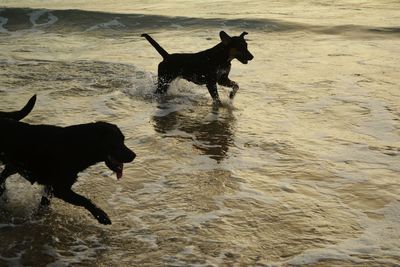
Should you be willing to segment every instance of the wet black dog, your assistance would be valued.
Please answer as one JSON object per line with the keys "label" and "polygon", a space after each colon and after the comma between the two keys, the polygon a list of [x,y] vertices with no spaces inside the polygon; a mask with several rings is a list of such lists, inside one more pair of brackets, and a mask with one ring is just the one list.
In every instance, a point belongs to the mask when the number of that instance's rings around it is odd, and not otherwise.
{"label": "wet black dog", "polygon": [[[92,165],[104,161],[107,167],[116,173],[118,179],[122,177],[123,163],[132,162],[136,156],[124,143],[124,136],[116,125],[104,122],[100,122],[62,127],[47,125],[32,125],[14,120],[13,118],[21,119],[21,116],[15,116],[11,113],[3,112],[0,121],[0,161],[6,165],[0,176],[0,183],[4,190],[4,182],[10,175],[18,173],[32,183],[37,183],[47,186],[47,190],[52,192],[54,196],[74,205],[83,206],[102,224],[112,224],[107,214],[88,199],[74,192],[71,188],[77,179],[77,174]],[[48,204],[49,200],[43,196],[41,204]]]}
{"label": "wet black dog", "polygon": [[233,89],[229,95],[232,100],[240,86],[236,83],[228,78],[231,67],[231,61],[236,58],[242,63],[246,64],[253,59],[253,55],[248,51],[246,42],[244,37],[248,32],[244,32],[239,36],[230,37],[225,31],[221,31],[220,36],[221,42],[215,46],[207,50],[196,53],[178,54],[170,54],[163,49],[158,43],[147,34],[140,35],[146,38],[163,57],[163,61],[158,64],[158,84],[156,93],[165,93],[169,85],[175,78],[180,77],[200,85],[205,84],[210,94],[213,99],[214,103],[219,104],[221,103],[217,89],[217,84],[229,87]]}

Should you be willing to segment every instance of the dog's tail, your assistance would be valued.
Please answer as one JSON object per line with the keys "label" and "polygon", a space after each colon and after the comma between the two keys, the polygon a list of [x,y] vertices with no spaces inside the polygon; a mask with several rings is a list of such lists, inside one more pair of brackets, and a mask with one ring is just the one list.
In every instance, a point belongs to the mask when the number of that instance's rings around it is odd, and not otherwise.
{"label": "dog's tail", "polygon": [[141,37],[145,37],[150,43],[158,52],[164,59],[168,57],[169,55],[169,53],[165,50],[151,37],[147,34],[145,33],[141,35]]}
{"label": "dog's tail", "polygon": [[4,118],[11,119],[17,121],[21,120],[22,119],[28,115],[32,110],[35,104],[36,100],[36,95],[33,95],[27,103],[21,110],[12,112],[0,112],[0,118]]}

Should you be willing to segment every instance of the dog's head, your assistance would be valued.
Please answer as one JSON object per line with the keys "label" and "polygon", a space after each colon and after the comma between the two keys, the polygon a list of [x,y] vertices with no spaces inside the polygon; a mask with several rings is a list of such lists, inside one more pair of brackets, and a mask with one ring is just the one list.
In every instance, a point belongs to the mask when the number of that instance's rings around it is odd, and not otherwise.
{"label": "dog's head", "polygon": [[240,36],[234,36],[232,37],[223,31],[221,31],[220,34],[220,38],[222,43],[228,48],[229,54],[229,60],[233,60],[234,58],[238,59],[241,63],[246,64],[255,57],[248,51],[246,39],[245,41],[244,36],[248,34],[247,32],[243,32]]}
{"label": "dog's head", "polygon": [[97,133],[101,143],[98,145],[101,147],[103,158],[107,167],[111,170],[116,173],[118,180],[122,177],[124,163],[132,162],[137,155],[127,147],[124,143],[125,138],[121,131],[116,125],[104,122],[96,122],[97,129],[99,129],[98,133]]}

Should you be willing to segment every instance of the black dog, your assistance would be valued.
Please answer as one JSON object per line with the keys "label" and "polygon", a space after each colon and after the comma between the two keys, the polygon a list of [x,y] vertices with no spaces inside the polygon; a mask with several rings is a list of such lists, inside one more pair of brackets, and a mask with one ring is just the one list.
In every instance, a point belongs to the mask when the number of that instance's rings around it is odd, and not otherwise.
{"label": "black dog", "polygon": [[[52,192],[54,196],[74,205],[83,206],[102,224],[112,224],[106,213],[86,198],[72,191],[71,187],[77,181],[77,174],[92,165],[104,161],[107,167],[117,173],[117,179],[122,178],[123,163],[132,162],[136,155],[124,145],[124,136],[116,125],[100,122],[62,127],[47,125],[32,125],[14,120],[7,115],[12,113],[2,113],[3,119],[0,119],[0,161],[5,164],[5,168],[0,175],[0,184],[4,184],[5,180],[12,174],[18,173],[32,183],[36,182],[47,186],[47,190]],[[41,202],[48,205],[49,200],[43,197]]]}
{"label": "black dog", "polygon": [[158,64],[158,84],[156,93],[165,93],[169,85],[175,78],[180,77],[200,85],[205,84],[213,100],[215,104],[221,104],[217,89],[217,84],[229,87],[233,89],[229,95],[232,100],[240,86],[236,83],[228,78],[231,67],[231,61],[236,58],[242,63],[246,64],[253,59],[253,55],[248,51],[246,42],[244,37],[248,32],[244,32],[239,36],[231,37],[222,30],[220,34],[221,43],[207,50],[196,53],[186,54],[170,54],[163,49],[158,43],[147,34],[140,35],[146,38],[163,57],[163,61]]}

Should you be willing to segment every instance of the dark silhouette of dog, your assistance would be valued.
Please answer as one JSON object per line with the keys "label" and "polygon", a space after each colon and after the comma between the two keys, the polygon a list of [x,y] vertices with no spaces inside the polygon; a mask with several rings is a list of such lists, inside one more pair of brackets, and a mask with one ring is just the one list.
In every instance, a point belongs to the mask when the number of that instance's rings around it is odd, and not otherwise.
{"label": "dark silhouette of dog", "polygon": [[[11,175],[18,173],[33,184],[37,183],[46,186],[46,191],[52,195],[69,203],[86,208],[101,224],[112,224],[107,214],[88,199],[74,192],[71,187],[77,180],[78,174],[90,166],[103,161],[109,169],[116,173],[118,179],[122,177],[124,163],[132,162],[136,155],[124,143],[124,136],[116,125],[104,122],[98,122],[62,127],[50,125],[33,125],[17,121],[29,113],[31,105],[29,102],[21,111],[13,112],[2,112],[0,120],[0,162],[6,165],[0,176],[1,194],[5,187],[5,181]],[[42,196],[42,205],[49,205],[49,196]]]}
{"label": "dark silhouette of dog", "polygon": [[246,41],[244,37],[248,32],[244,32],[239,36],[230,36],[222,30],[219,35],[222,42],[211,48],[197,53],[182,53],[170,54],[166,51],[151,37],[147,34],[140,35],[146,38],[159,53],[163,57],[163,61],[158,64],[158,81],[156,93],[163,94],[167,91],[170,83],[175,79],[180,77],[200,85],[206,84],[214,103],[219,105],[221,103],[217,89],[217,84],[232,88],[229,98],[233,99],[239,88],[238,84],[234,81],[230,80],[228,76],[231,68],[231,60],[238,59],[241,63],[246,64],[253,59],[253,55],[248,50]]}

